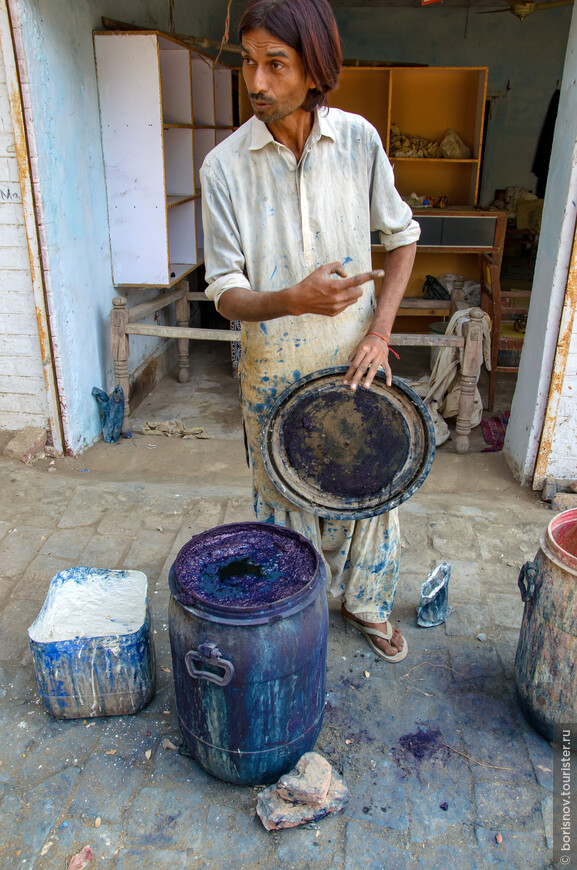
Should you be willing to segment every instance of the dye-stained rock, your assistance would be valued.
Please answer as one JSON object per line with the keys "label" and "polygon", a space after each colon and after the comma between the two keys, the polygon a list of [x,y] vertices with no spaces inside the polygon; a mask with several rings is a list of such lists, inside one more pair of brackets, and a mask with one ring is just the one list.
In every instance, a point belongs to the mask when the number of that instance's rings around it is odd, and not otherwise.
{"label": "dye-stained rock", "polygon": [[331,783],[332,769],[330,763],[321,756],[313,752],[308,752],[301,757],[294,769],[280,778],[277,784],[277,793],[280,798],[293,803],[303,803],[320,805],[326,797]]}
{"label": "dye-stained rock", "polygon": [[267,830],[273,830],[294,827],[311,822],[316,822],[330,814],[337,812],[343,808],[349,797],[348,789],[341,777],[332,770],[331,780],[328,792],[323,801],[319,804],[294,803],[283,799],[278,793],[276,784],[264,789],[257,797],[257,814]]}

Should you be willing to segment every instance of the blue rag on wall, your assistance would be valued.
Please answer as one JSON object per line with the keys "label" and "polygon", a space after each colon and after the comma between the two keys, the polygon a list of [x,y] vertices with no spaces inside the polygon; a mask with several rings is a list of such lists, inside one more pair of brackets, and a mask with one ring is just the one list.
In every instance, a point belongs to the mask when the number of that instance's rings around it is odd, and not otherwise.
{"label": "blue rag on wall", "polygon": [[118,385],[109,397],[102,389],[94,387],[92,390],[92,394],[95,398],[99,406],[100,415],[103,438],[106,442],[111,443],[116,442],[119,438],[124,417],[124,397],[122,388]]}

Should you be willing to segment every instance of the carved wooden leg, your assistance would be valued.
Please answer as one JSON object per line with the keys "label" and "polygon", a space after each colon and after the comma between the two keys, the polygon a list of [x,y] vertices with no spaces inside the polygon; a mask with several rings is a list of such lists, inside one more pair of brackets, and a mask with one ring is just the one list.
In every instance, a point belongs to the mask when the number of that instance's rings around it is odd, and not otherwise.
{"label": "carved wooden leg", "polygon": [[127,418],[130,414],[129,397],[129,337],[126,331],[128,320],[127,300],[123,297],[118,296],[113,299],[113,308],[110,314],[111,351],[113,360],[115,383],[121,386],[124,396],[124,421],[122,429],[124,431]]}
{"label": "carved wooden leg", "polygon": [[[182,298],[178,299],[175,304],[176,318],[177,326],[182,327],[188,327],[190,319],[190,305],[186,297],[188,290],[188,282],[184,280],[178,283],[178,289],[182,289],[183,293]],[[178,362],[179,368],[178,379],[180,383],[184,383],[188,382],[190,377],[189,366],[189,339],[185,338],[177,338],[178,352]]]}
{"label": "carved wooden leg", "polygon": [[501,322],[501,298],[499,268],[496,265],[492,264],[487,267],[488,278],[491,290],[491,297],[493,301],[492,310],[491,369],[489,373],[489,381],[487,409],[492,410],[494,406],[496,387],[497,370],[499,353]]}
{"label": "carved wooden leg", "polygon": [[456,427],[455,447],[457,453],[462,454],[468,452],[475,391],[479,376],[482,362],[483,332],[483,313],[480,309],[476,308],[471,310],[471,319],[463,328],[465,341],[461,371],[461,386]]}

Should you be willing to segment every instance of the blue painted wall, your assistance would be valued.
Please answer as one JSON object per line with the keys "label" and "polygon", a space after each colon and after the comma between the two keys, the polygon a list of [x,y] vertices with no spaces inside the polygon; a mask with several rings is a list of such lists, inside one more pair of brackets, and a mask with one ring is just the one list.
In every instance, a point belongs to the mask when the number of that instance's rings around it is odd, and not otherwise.
{"label": "blue painted wall", "polygon": [[[69,450],[75,454],[100,436],[98,410],[90,392],[94,385],[110,390],[113,385],[108,332],[108,315],[115,292],[111,279],[106,205],[92,37],[92,31],[101,27],[101,15],[168,30],[168,1],[160,0],[60,0],[10,0],[20,13],[29,74],[33,117],[38,148],[38,164],[51,278],[50,308],[61,395],[65,396],[64,423]],[[429,8],[403,9],[394,8],[342,9],[336,10],[346,57],[439,65],[489,66],[491,93],[503,94],[494,103],[488,134],[482,201],[491,201],[495,188],[519,185],[533,188],[535,180],[530,169],[539,132],[551,95],[562,72],[571,12],[567,7],[531,15],[522,24],[512,14],[482,15],[470,13],[467,25],[466,9],[449,10],[437,5]],[[221,39],[227,5],[226,0],[175,2],[175,31]],[[131,343],[131,372],[159,348],[159,340],[139,338]],[[230,35],[236,40],[234,16]],[[235,0],[233,14],[243,5]]]}
{"label": "blue painted wall", "polygon": [[[161,0],[144,4],[138,0],[107,2],[89,0],[13,0],[20,17],[29,78],[31,105],[38,155],[38,172],[48,253],[45,264],[50,271],[49,306],[67,450],[75,455],[101,435],[98,407],[90,393],[93,385],[110,391],[114,385],[110,351],[108,317],[116,291],[112,284],[105,190],[92,33],[96,29],[102,29],[101,15],[168,30],[168,3]],[[131,373],[163,345],[159,339],[139,337],[131,342]],[[188,18],[181,23],[187,32],[204,33],[208,27],[206,4],[187,3]]]}

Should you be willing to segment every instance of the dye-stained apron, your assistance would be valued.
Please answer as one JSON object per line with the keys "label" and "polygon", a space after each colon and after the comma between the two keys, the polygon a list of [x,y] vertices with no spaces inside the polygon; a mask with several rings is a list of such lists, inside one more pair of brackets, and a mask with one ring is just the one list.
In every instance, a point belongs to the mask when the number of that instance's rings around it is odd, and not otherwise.
{"label": "dye-stained apron", "polygon": [[329,520],[303,510],[286,500],[269,477],[264,467],[260,449],[261,432],[268,413],[276,398],[284,389],[303,375],[333,365],[345,364],[350,353],[366,332],[372,319],[374,290],[372,285],[365,285],[363,296],[359,302],[334,318],[312,315],[282,318],[264,323],[243,323],[241,327],[242,350],[240,368],[243,414],[252,471],[255,515],[259,521],[276,523],[303,534],[324,557],[329,587],[333,595],[344,597],[348,610],[367,620],[378,622],[388,618],[392,608],[399,569],[400,537],[397,510],[373,518],[355,521]]}

